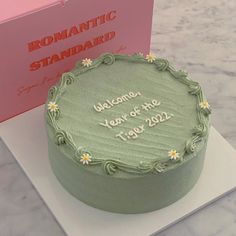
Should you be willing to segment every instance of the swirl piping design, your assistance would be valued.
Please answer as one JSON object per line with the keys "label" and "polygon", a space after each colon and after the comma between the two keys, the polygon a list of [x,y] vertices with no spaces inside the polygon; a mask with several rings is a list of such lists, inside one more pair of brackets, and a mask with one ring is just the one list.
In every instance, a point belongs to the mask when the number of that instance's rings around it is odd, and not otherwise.
{"label": "swirl piping design", "polygon": [[105,160],[107,161],[104,161],[102,165],[103,165],[103,168],[106,174],[111,175],[112,175],[116,172],[117,168],[117,166],[115,162],[116,161],[109,160]]}
{"label": "swirl piping design", "polygon": [[165,59],[156,59],[154,63],[155,63],[156,66],[159,71],[166,71],[167,70],[169,66],[169,62]]}
{"label": "swirl piping design", "polygon": [[107,53],[108,54],[104,54],[102,55],[103,59],[103,63],[109,65],[113,64],[115,61],[115,56],[113,54]]}

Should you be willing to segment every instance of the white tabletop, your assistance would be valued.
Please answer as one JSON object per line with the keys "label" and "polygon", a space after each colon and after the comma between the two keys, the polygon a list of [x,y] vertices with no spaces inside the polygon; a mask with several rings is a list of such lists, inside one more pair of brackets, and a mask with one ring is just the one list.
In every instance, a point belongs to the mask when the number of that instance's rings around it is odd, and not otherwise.
{"label": "white tabletop", "polygon": [[[186,69],[190,73],[192,78],[200,82],[206,93],[209,101],[213,109],[212,123],[231,144],[236,148],[236,104],[236,23],[235,18],[236,2],[233,0],[203,0],[195,1],[159,0],[155,2],[153,31],[152,40],[152,51],[162,57],[167,58],[179,67]],[[65,235],[24,174],[4,144],[0,140],[0,235],[7,236],[30,235],[58,236]],[[159,234],[159,236],[186,235],[194,236],[215,235],[236,235],[236,191],[232,193],[199,211],[181,222]]]}

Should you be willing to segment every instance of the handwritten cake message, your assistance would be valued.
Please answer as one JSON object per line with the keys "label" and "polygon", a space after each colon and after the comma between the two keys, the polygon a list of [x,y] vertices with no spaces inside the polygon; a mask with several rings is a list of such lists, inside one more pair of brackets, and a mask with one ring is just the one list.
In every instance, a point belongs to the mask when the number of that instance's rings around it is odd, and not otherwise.
{"label": "handwritten cake message", "polygon": [[[154,99],[152,99],[149,101],[133,107],[130,111],[119,116],[113,119],[105,119],[98,124],[108,129],[114,129],[119,126],[129,121],[127,120],[133,119],[140,116],[141,114],[146,113],[152,110],[157,108],[161,105],[161,101]],[[151,117],[145,119],[141,124],[137,126],[132,128],[126,132],[124,131],[116,132],[115,137],[123,141],[132,140],[137,139],[147,128],[151,128],[161,123],[165,122],[173,117],[173,114],[168,114],[165,112],[158,112],[154,115],[149,116]],[[93,106],[94,110],[99,113],[103,112],[110,109],[115,109],[115,107],[120,106],[125,103],[130,102],[136,98],[142,96],[141,92],[132,92],[132,91],[120,96],[110,100],[108,99],[104,102],[100,102]]]}

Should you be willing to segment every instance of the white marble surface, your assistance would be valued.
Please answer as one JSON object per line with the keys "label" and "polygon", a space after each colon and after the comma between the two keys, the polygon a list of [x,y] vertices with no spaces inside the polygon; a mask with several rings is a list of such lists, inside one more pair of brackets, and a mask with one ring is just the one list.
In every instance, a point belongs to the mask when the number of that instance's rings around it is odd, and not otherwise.
{"label": "white marble surface", "polygon": [[[163,0],[156,0],[155,4],[154,15],[152,42],[151,48],[158,56],[167,58],[174,63],[177,67],[181,67],[189,71],[193,79],[199,81],[203,87],[205,91],[213,109],[212,123],[231,144],[236,148],[236,0],[171,0],[167,1]],[[0,236],[60,236],[65,235],[62,230],[36,192],[33,187],[1,140],[0,142]],[[156,235],[161,236],[191,235],[189,236],[229,236],[236,235],[236,190],[223,198],[208,206],[170,228]]]}

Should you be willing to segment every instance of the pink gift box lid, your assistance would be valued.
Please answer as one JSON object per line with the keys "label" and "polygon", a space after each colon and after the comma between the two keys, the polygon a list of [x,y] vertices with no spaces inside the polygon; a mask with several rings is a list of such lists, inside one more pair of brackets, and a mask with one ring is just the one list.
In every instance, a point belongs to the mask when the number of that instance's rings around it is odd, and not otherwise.
{"label": "pink gift box lid", "polygon": [[[129,0],[125,2],[114,0],[103,0],[98,2],[97,0],[0,0],[0,26],[1,42],[0,46],[1,56],[0,101],[0,122],[33,108],[44,103],[46,99],[48,89],[59,80],[62,73],[69,70],[74,66],[75,62],[82,58],[89,57],[93,58],[104,52],[111,52],[131,54],[135,52],[139,52],[148,53],[150,49],[150,36],[153,4],[153,0]],[[115,20],[96,28],[92,28],[88,31],[73,37],[62,39],[55,44],[47,46],[44,42],[55,33],[60,33],[71,28],[76,25],[103,14],[108,14],[110,11],[116,14]],[[61,52],[68,51],[71,53],[71,48],[83,47],[83,44],[100,37],[102,42],[88,50],[84,50],[68,56],[53,63],[42,64],[54,55],[59,56]],[[33,51],[29,51],[29,44],[34,42],[39,43],[40,47]],[[41,66],[36,70],[31,70],[31,65],[35,63]],[[105,35],[114,35],[108,42],[104,41]]]}
{"label": "pink gift box lid", "polygon": [[62,5],[67,1],[65,0],[6,0],[0,0],[0,7],[1,11],[0,18],[0,23],[3,23],[7,21],[12,20],[25,15],[30,14],[36,11],[49,7],[53,5],[62,4]]}

